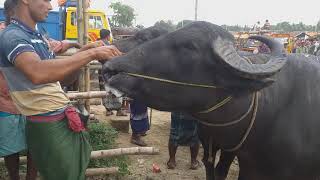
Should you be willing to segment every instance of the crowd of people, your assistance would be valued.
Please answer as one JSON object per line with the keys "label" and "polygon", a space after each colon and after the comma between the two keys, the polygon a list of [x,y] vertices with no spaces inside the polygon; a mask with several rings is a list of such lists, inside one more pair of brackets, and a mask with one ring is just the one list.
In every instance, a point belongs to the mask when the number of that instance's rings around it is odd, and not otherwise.
{"label": "crowd of people", "polygon": [[320,44],[318,39],[317,38],[315,39],[297,39],[294,44],[294,46],[292,52],[295,53],[300,53],[316,55],[320,55]]}
{"label": "crowd of people", "polygon": [[[316,55],[320,55],[320,45],[319,47],[320,42],[318,37],[314,38],[315,37],[310,37],[306,35],[302,36],[304,37],[294,37],[291,39],[284,40],[287,42],[281,42],[283,43],[286,50],[291,53],[300,53]],[[262,34],[270,32],[271,28],[271,24],[270,24],[269,20],[265,20],[265,22],[262,27],[260,20],[256,22],[251,29],[251,31],[257,32]],[[270,52],[270,51],[266,45],[262,44],[260,45],[259,45],[255,52],[266,53]],[[254,45],[254,41],[250,40],[248,40],[244,46],[247,47],[253,47]],[[288,41],[294,41],[292,42],[288,43],[290,42]]]}
{"label": "crowd of people", "polygon": [[271,25],[268,19],[267,19],[263,25],[263,27],[260,22],[261,21],[257,21],[256,24],[255,23],[251,30],[252,31],[260,31],[267,30],[271,30]]}

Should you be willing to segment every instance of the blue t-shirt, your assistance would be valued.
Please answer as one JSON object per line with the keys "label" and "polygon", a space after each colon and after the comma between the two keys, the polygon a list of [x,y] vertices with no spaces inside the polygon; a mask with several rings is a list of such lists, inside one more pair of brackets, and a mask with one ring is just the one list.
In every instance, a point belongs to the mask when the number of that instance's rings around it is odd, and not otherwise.
{"label": "blue t-shirt", "polygon": [[20,112],[24,115],[28,116],[41,114],[55,111],[66,107],[69,102],[68,98],[62,89],[59,82],[36,85],[31,82],[21,71],[14,66],[16,58],[22,53],[29,52],[34,52],[39,55],[41,60],[49,60],[54,58],[54,54],[49,51],[49,46],[39,31],[35,31],[23,23],[13,18],[10,25],[0,33],[0,67],[7,81],[12,99]]}

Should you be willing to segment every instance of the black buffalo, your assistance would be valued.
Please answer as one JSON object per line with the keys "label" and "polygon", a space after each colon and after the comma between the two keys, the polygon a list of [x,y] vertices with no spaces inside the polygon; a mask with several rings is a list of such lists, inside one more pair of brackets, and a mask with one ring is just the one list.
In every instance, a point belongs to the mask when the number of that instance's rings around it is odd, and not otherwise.
{"label": "black buffalo", "polygon": [[[231,34],[220,27],[206,22],[196,22],[179,30],[148,42],[123,56],[107,62],[104,66],[105,77],[108,83],[135,98],[143,99],[150,106],[160,110],[173,111],[185,111],[192,114],[203,122],[209,124],[219,124],[233,122],[247,113],[242,121],[225,127],[207,127],[203,130],[203,134],[208,140],[212,154],[219,148],[226,150],[242,145],[233,152],[238,158],[241,172],[240,177],[246,180],[316,180],[320,175],[320,124],[318,108],[320,104],[320,94],[318,90],[320,86],[320,65],[315,56],[309,56],[294,54],[286,56],[283,52],[282,46],[275,41],[264,37],[253,37],[268,45],[272,51],[269,61],[264,64],[254,64],[262,60],[257,55],[253,65],[245,59],[240,57],[233,47],[234,40]],[[198,113],[220,103],[229,96],[233,98],[215,111],[205,113]],[[209,85],[200,87],[194,85]]]}
{"label": "black buffalo", "polygon": [[[118,41],[117,41],[113,44],[121,50],[119,51],[121,51],[126,53],[140,45],[146,42],[159,37],[168,33],[167,29],[164,28],[160,26],[153,26],[139,31],[132,36],[132,37]],[[217,166],[216,173],[217,177],[225,178],[227,175],[230,166],[233,160],[234,156],[234,154],[225,152],[221,152],[220,160]],[[100,86],[100,90],[104,90],[103,79],[102,77],[99,77],[100,84],[102,84],[102,86]],[[206,138],[202,136],[202,133],[199,133],[199,137],[202,141],[202,143],[205,147],[206,143],[202,140]],[[208,158],[210,158],[206,155],[209,153],[205,153],[204,155],[205,163]],[[202,125],[198,127],[201,132],[203,127],[204,129],[205,127],[206,126]],[[210,164],[210,168],[214,169],[214,168],[213,164]],[[208,169],[208,172],[214,172],[210,170],[212,169]],[[213,174],[211,174],[207,176],[213,176]],[[215,154],[212,155],[215,157]]]}
{"label": "black buffalo", "polygon": [[[126,53],[135,48],[139,45],[163,35],[168,33],[167,29],[164,28],[160,26],[154,26],[141,30],[136,33],[131,37],[127,39],[121,40],[114,43],[114,45],[120,49],[121,51]],[[223,178],[225,178],[226,177],[230,166],[234,158],[234,153],[222,152],[220,158],[220,160],[217,166],[216,171],[216,176]],[[199,138],[201,139],[202,143],[204,146],[208,146],[208,143],[206,143],[206,136],[204,136],[199,131]],[[208,166],[210,163],[210,169],[206,172],[213,172],[214,167],[212,162],[208,162]],[[207,163],[208,155],[209,155],[206,150],[204,156],[204,158],[206,163]],[[201,131],[207,127],[203,125],[202,125],[198,127],[200,131]],[[208,177],[213,176],[213,174],[208,174]],[[99,81],[102,81],[102,78],[99,78]],[[101,87],[102,91],[104,87]],[[215,154],[211,155],[215,157]]]}

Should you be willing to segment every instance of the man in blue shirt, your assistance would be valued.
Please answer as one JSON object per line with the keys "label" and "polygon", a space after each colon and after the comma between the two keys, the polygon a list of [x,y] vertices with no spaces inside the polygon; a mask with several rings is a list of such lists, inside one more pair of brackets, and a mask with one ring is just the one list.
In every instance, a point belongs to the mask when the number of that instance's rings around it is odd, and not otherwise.
{"label": "man in blue shirt", "polygon": [[80,121],[79,117],[71,106],[68,98],[61,88],[59,82],[88,63],[93,60],[107,60],[122,54],[115,47],[111,46],[103,46],[103,42],[99,42],[86,46],[73,56],[63,59],[52,60],[55,55],[49,51],[49,46],[43,37],[36,29],[36,23],[42,21],[47,17],[49,12],[52,8],[49,0],[13,0],[17,4],[15,13],[10,25],[6,29],[1,32],[0,53],[1,53],[0,66],[8,84],[11,96],[13,101],[20,112],[27,117],[27,142],[29,150],[34,160],[35,164],[43,178],[47,180],[55,180],[59,179],[68,180],[83,180],[85,171],[89,161],[91,148],[87,139],[87,134]]}

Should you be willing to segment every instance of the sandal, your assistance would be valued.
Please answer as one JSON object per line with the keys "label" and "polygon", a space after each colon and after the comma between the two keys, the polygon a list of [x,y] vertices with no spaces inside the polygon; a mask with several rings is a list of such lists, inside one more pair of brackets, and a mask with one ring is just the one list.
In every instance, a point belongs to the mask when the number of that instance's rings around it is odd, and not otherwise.
{"label": "sandal", "polygon": [[127,115],[124,111],[120,110],[118,110],[116,114],[116,116],[127,116]]}
{"label": "sandal", "polygon": [[197,159],[195,162],[191,162],[191,164],[190,169],[193,170],[197,170],[199,168],[200,164],[200,163]]}
{"label": "sandal", "polygon": [[139,138],[135,139],[137,138],[131,138],[131,143],[139,146],[144,146],[142,147],[146,146],[148,145],[141,139]]}
{"label": "sandal", "polygon": [[141,133],[138,134],[141,136],[146,136],[148,134],[145,132]]}

